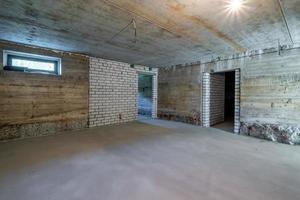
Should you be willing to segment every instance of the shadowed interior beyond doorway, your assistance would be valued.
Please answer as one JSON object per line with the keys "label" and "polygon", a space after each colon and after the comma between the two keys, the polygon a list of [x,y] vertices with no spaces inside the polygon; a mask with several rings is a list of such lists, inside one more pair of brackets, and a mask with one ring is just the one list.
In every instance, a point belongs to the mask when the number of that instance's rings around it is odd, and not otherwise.
{"label": "shadowed interior beyond doorway", "polygon": [[152,115],[153,100],[152,99],[153,85],[152,87],[153,75],[139,74],[138,83],[138,114],[147,117],[151,117]]}
{"label": "shadowed interior beyond doorway", "polygon": [[234,104],[235,96],[235,71],[231,71],[229,72],[225,72],[221,73],[225,76],[224,98],[223,102],[221,101],[219,102],[225,106],[221,109],[224,111],[224,117],[222,122],[217,123],[212,127],[216,128],[221,129],[225,131],[232,132],[234,132],[234,116],[235,102]]}

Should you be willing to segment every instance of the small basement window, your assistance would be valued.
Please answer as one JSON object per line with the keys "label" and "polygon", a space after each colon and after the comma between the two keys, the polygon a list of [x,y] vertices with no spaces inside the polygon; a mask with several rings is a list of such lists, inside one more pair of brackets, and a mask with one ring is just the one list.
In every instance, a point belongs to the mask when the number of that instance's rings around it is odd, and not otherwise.
{"label": "small basement window", "polygon": [[31,73],[48,74],[57,75],[61,75],[61,59],[59,58],[32,54],[20,52],[10,51],[5,50],[3,53],[3,62],[4,70],[13,71],[17,71]]}

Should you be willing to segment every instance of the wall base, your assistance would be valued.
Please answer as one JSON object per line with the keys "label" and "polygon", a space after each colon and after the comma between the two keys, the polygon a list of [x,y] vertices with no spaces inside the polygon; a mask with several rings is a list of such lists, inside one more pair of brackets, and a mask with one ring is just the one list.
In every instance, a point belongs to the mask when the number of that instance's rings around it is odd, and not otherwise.
{"label": "wall base", "polygon": [[42,136],[54,135],[63,131],[76,130],[87,128],[87,120],[77,120],[79,121],[74,120],[76,121],[60,122],[55,122],[39,123],[27,124],[23,124],[5,125],[7,126],[0,127],[0,141],[14,139],[20,139],[33,137]]}
{"label": "wall base", "polygon": [[286,125],[269,124],[251,123],[241,122],[241,131],[240,129],[241,134],[256,137],[262,139],[264,139],[281,143],[295,145],[300,145],[300,128]]}
{"label": "wall base", "polygon": [[190,115],[184,115],[173,112],[159,111],[158,112],[158,118],[168,120],[181,122],[191,124],[197,125],[201,125],[200,114],[199,112],[195,112]]}

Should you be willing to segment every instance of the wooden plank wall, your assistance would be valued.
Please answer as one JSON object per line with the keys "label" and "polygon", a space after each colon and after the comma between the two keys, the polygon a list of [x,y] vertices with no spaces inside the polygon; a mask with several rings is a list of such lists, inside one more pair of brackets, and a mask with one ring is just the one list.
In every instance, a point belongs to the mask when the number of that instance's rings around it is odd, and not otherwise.
{"label": "wooden plank wall", "polygon": [[283,51],[280,56],[278,53],[268,54],[249,59],[246,67],[242,70],[241,97],[241,121],[251,123],[256,122],[270,124],[279,124],[295,126],[300,126],[299,121],[300,123],[300,49],[295,49],[293,50]]}
{"label": "wooden plank wall", "polygon": [[[72,130],[87,127],[88,116],[89,64],[89,58],[85,56],[53,51],[44,49],[27,47],[20,45],[4,42],[0,42],[0,140],[29,137],[33,136],[54,134],[66,130]],[[8,71],[3,71],[3,50],[11,50],[50,56],[58,57],[62,58],[62,75],[60,76],[27,73]]]}
{"label": "wooden plank wall", "polygon": [[299,47],[294,49],[285,50],[280,53],[276,52],[270,53],[239,59],[222,61],[201,65],[202,70],[208,72],[213,71],[217,72],[235,69],[237,68],[241,69],[241,121],[247,123],[272,124],[278,124],[290,126],[299,126],[300,116],[300,51]]}
{"label": "wooden plank wall", "polygon": [[223,61],[210,62],[199,66],[190,66],[174,67],[159,70],[159,99],[158,104],[160,113],[168,112],[176,114],[185,113],[190,113],[193,109],[201,111],[201,94],[202,72],[221,72],[236,69],[241,69],[241,122],[247,123],[270,124],[282,125],[292,127],[299,127],[300,117],[300,48],[285,49],[279,53],[274,49],[264,54],[237,59],[230,59]]}
{"label": "wooden plank wall", "polygon": [[201,123],[200,111],[201,109],[201,80],[200,65],[193,65],[191,66],[180,66],[168,68],[160,68],[158,75],[158,117],[160,118],[189,123],[200,125]]}

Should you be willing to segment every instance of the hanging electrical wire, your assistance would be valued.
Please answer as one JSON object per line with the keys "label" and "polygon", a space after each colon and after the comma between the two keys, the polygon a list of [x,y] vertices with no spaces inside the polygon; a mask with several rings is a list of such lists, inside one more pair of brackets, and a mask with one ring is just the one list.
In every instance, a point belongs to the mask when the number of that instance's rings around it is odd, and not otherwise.
{"label": "hanging electrical wire", "polygon": [[135,19],[133,18],[130,22],[129,24],[128,24],[117,33],[111,37],[111,38],[108,42],[108,43],[110,42],[123,32],[128,29],[131,25],[133,25],[134,31],[134,43],[138,42],[137,41],[137,28]]}
{"label": "hanging electrical wire", "polygon": [[138,42],[137,41],[137,28],[136,23],[134,19],[132,19],[132,23],[134,28],[134,43]]}
{"label": "hanging electrical wire", "polygon": [[286,16],[286,15],[283,4],[281,0],[277,0],[277,3],[278,1],[280,11],[285,25],[289,36],[289,38],[291,42],[291,44],[294,44],[294,42],[290,29]]}

